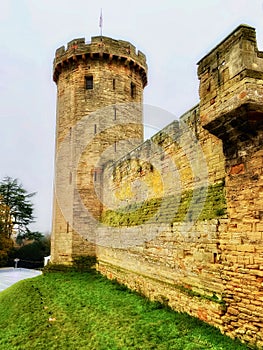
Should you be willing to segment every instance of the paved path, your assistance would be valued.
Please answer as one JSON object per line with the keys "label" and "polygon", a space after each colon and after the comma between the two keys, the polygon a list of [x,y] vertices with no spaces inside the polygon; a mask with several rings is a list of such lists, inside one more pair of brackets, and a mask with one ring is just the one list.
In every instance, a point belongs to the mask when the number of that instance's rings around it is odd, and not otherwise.
{"label": "paved path", "polygon": [[38,276],[43,272],[40,271],[21,268],[14,269],[16,268],[0,268],[0,292],[9,287],[13,284],[21,280]]}

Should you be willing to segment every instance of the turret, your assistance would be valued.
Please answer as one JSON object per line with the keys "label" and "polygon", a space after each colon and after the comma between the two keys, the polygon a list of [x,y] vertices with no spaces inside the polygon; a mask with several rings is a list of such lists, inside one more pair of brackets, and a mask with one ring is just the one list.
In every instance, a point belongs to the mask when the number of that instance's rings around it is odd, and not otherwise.
{"label": "turret", "polygon": [[143,90],[147,83],[147,67],[145,55],[136,49],[131,43],[102,36],[92,37],[90,43],[85,43],[85,38],[75,39],[68,43],[67,48],[63,46],[56,50],[53,69],[53,79],[57,85],[57,105],[55,187],[52,238],[52,261],[56,263],[71,263],[73,258],[79,255],[95,255],[96,246],[95,229],[96,222],[99,218],[103,204],[100,197],[101,187],[100,175],[103,170],[104,163],[116,160],[119,156],[135,147],[143,141],[142,105],[143,99]]}

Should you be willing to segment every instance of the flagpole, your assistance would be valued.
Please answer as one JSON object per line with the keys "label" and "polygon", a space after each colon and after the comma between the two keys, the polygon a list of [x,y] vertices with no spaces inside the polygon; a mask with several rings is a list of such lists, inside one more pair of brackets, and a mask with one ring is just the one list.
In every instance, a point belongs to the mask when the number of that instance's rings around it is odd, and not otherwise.
{"label": "flagpole", "polygon": [[100,31],[100,35],[102,38],[102,32],[103,20],[102,11],[102,7],[101,9],[99,23]]}

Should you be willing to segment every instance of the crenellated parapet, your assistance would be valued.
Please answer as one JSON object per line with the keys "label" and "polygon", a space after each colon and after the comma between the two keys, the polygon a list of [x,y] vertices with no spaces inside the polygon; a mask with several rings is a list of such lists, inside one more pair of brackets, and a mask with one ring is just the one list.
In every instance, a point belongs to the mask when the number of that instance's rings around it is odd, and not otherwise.
{"label": "crenellated parapet", "polygon": [[262,104],[263,94],[263,52],[259,51],[257,47],[255,28],[245,25],[240,25],[226,38],[202,59],[198,63],[198,75],[200,82],[199,95],[200,93],[200,118],[202,125],[212,133],[222,139],[232,139],[244,132],[249,133],[258,128],[258,124],[262,122],[263,114],[263,108]]}
{"label": "crenellated parapet", "polygon": [[56,82],[63,67],[79,60],[85,61],[92,60],[103,59],[103,61],[108,60],[109,62],[116,61],[121,63],[140,73],[143,82],[143,86],[147,86],[147,67],[145,55],[140,51],[137,52],[135,46],[126,41],[120,40],[115,40],[111,38],[102,36],[91,37],[91,43],[86,43],[84,38],[75,39],[69,42],[66,49],[64,46],[60,47],[56,51],[53,68],[53,80]]}

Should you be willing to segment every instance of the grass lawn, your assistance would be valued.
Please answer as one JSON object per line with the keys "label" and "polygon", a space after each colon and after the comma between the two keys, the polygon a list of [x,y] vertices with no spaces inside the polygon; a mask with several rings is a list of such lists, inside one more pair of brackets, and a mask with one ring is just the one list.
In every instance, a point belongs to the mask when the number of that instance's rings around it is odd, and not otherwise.
{"label": "grass lawn", "polygon": [[197,350],[201,349],[228,350],[234,350],[249,349],[245,346],[224,336],[217,330],[187,315],[174,312],[135,294],[95,273],[87,273],[69,272],[65,273],[57,272],[19,282],[8,289],[0,293],[0,349],[7,350],[17,349],[24,350],[37,350],[46,349],[63,350],[92,349],[96,350],[139,349],[155,349]]}

